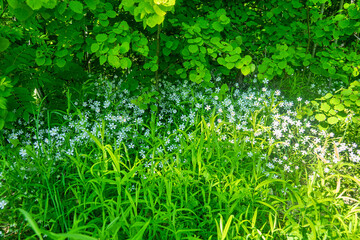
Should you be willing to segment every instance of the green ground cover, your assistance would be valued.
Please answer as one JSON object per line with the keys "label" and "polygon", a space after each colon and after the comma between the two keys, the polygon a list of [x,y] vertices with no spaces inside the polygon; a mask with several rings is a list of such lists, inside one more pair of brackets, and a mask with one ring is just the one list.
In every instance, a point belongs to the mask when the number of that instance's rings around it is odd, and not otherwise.
{"label": "green ground cover", "polygon": [[94,77],[76,91],[70,91],[68,95],[68,107],[66,111],[43,109],[40,102],[34,116],[27,122],[20,118],[15,129],[3,131],[0,164],[0,237],[6,239],[288,239],[356,239],[360,237],[359,208],[359,171],[360,151],[356,142],[349,141],[354,136],[341,134],[332,127],[325,131],[319,130],[317,120],[312,116],[298,117],[303,106],[312,107],[306,97],[324,95],[330,90],[313,85],[299,91],[302,87],[301,83],[289,79],[293,86],[282,82],[285,95],[274,88],[279,86],[260,85],[255,79],[249,82],[247,88],[236,84],[228,89],[221,82],[220,77],[214,80],[215,88],[206,88],[185,81],[169,83],[165,81],[161,84],[157,96],[155,89],[150,90],[158,100],[156,108],[143,110],[136,106],[128,91],[119,89],[124,80],[116,77],[112,79]]}

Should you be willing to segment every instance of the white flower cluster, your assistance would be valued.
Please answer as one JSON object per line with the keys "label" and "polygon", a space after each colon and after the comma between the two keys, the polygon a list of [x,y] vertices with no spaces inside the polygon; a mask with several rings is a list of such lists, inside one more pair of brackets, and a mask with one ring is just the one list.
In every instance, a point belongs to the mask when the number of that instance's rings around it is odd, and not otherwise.
{"label": "white flower cluster", "polygon": [[[259,143],[260,148],[265,152],[274,147],[270,156],[267,156],[267,171],[278,168],[290,173],[297,170],[302,163],[312,160],[318,156],[328,159],[334,164],[342,160],[334,156],[331,145],[323,146],[327,139],[332,139],[333,135],[320,132],[312,126],[311,121],[302,121],[296,118],[297,113],[293,102],[284,100],[279,90],[273,91],[263,88],[261,90],[253,89],[244,92],[236,88],[221,101],[211,95],[216,89],[203,89],[198,85],[185,81],[180,84],[165,82],[161,84],[156,124],[149,128],[149,121],[151,112],[143,110],[131,102],[133,98],[127,90],[120,90],[124,80],[116,78],[112,81],[101,79],[93,84],[93,90],[96,94],[88,94],[86,101],[77,100],[77,106],[82,106],[81,111],[68,115],[64,115],[65,124],[48,128],[46,122],[44,114],[40,114],[40,119],[37,123],[33,120],[27,123],[19,122],[19,128],[11,130],[4,130],[9,142],[19,141],[20,146],[31,145],[36,154],[43,154],[52,155],[57,161],[74,154],[74,149],[87,149],[92,141],[90,134],[118,148],[123,144],[131,151],[142,159],[147,159],[147,166],[153,165],[152,159],[166,152],[180,151],[182,142],[186,141],[185,137],[191,141],[194,137],[193,133],[195,126],[203,117],[208,123],[212,117],[216,118],[215,125],[220,141],[238,144],[238,142],[228,135],[229,131],[243,132],[244,141],[253,144]],[[355,145],[349,145],[333,142],[338,148],[340,153],[354,163],[360,163],[360,152]],[[164,144],[159,146],[153,153],[151,144],[144,139],[153,137],[163,140]],[[19,149],[19,156],[25,159],[31,159],[24,147]],[[24,133],[24,126],[39,126],[28,128],[28,132]],[[303,157],[296,159],[291,157],[295,153]],[[254,152],[249,152],[247,157],[255,157]],[[302,103],[302,98],[298,97],[297,102]],[[163,163],[156,166],[161,167]]]}

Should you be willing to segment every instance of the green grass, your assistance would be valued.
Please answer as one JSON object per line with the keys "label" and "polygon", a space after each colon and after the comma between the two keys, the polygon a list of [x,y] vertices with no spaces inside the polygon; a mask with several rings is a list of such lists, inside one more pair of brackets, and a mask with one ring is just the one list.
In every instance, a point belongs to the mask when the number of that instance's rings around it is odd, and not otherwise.
{"label": "green grass", "polygon": [[342,143],[340,137],[316,130],[313,120],[296,120],[296,103],[283,99],[276,91],[250,89],[247,93],[232,88],[223,101],[217,100],[211,94],[217,90],[205,89],[185,82],[180,86],[164,84],[158,112],[140,109],[130,103],[132,98],[128,93],[120,91],[121,80],[110,81],[101,79],[83,87],[95,89],[76,99],[69,99],[69,112],[51,111],[40,111],[33,122],[19,123],[15,129],[5,131],[3,136],[6,143],[1,146],[0,181],[0,225],[1,237],[6,239],[222,239],[356,239],[360,237],[359,211],[359,165],[360,153],[355,143]]}

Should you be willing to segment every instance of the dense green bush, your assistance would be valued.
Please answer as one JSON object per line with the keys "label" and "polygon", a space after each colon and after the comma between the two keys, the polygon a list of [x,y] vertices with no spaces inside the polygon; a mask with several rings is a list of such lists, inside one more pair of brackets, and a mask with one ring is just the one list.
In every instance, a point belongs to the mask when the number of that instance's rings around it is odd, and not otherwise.
{"label": "dense green bush", "polygon": [[8,102],[16,100],[20,105],[8,106],[9,110],[24,108],[16,112],[16,117],[26,118],[27,114],[32,111],[26,102],[33,97],[34,90],[49,108],[67,105],[63,94],[70,87],[79,87],[87,78],[85,73],[106,73],[110,75],[116,74],[127,79],[123,86],[134,95],[140,95],[138,85],[148,86],[159,83],[160,79],[188,79],[198,83],[209,84],[209,80],[221,74],[225,84],[232,85],[236,82],[242,83],[245,76],[257,74],[259,80],[267,79],[278,81],[301,71],[311,85],[313,75],[321,76],[327,82],[339,79],[347,84],[352,81],[352,74],[357,75],[360,62],[358,41],[360,11],[358,2],[351,3],[344,1],[314,0],[300,1],[296,0],[268,1],[218,1],[133,0],[120,1],[110,0],[59,1],[53,0],[6,0],[1,2],[0,48],[1,52],[1,76],[7,76],[11,83],[15,88]]}

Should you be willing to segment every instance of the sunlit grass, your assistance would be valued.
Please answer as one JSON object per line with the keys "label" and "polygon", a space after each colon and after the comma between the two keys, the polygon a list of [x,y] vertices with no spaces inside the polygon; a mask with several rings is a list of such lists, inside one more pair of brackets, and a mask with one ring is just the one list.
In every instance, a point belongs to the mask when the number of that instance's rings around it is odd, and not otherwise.
{"label": "sunlit grass", "polygon": [[7,144],[2,146],[0,198],[0,216],[1,236],[6,239],[46,238],[57,239],[274,239],[355,239],[360,237],[358,216],[359,210],[359,170],[360,152],[356,143],[343,143],[339,137],[329,132],[320,132],[310,119],[300,120],[296,118],[296,105],[307,103],[303,100],[287,101],[281,95],[280,91],[272,91],[266,86],[244,92],[235,88],[221,101],[212,95],[220,89],[202,89],[196,85],[184,82],[180,85],[164,83],[157,112],[140,109],[131,102],[132,97],[128,92],[120,90],[122,81],[116,78],[111,81],[102,79],[88,83],[85,88],[94,89],[86,95],[70,98],[67,112],[41,110],[30,123],[25,123],[20,120],[16,129],[4,131],[4,136]]}

